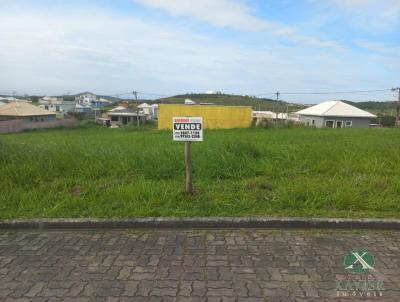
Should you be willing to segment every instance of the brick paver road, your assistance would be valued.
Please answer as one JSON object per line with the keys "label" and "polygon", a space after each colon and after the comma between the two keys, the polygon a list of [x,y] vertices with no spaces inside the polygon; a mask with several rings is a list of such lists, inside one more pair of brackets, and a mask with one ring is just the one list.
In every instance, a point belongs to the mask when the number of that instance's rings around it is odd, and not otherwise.
{"label": "brick paver road", "polygon": [[[339,301],[344,298],[337,298],[336,283],[337,274],[346,274],[343,262],[344,256],[352,249],[367,248],[375,257],[375,269],[383,278],[383,297],[373,297],[374,291],[369,291],[369,299],[377,301],[400,301],[400,232],[387,232],[293,231],[255,230],[200,230],[126,231],[113,231],[0,232],[0,301],[208,301]],[[344,299],[347,300],[365,299],[358,296]]]}

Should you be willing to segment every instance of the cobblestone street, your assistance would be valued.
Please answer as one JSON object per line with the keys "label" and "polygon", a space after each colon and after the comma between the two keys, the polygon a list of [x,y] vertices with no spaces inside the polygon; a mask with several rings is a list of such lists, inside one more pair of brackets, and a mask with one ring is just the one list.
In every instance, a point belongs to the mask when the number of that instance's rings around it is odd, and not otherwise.
{"label": "cobblestone street", "polygon": [[[343,231],[261,230],[161,230],[84,231],[0,232],[0,301],[203,301],[207,302],[238,301],[352,301],[367,299],[378,301],[400,301],[400,232]],[[367,249],[375,258],[375,270],[384,277],[383,297],[336,297],[336,274],[345,274],[344,257],[350,250]]]}

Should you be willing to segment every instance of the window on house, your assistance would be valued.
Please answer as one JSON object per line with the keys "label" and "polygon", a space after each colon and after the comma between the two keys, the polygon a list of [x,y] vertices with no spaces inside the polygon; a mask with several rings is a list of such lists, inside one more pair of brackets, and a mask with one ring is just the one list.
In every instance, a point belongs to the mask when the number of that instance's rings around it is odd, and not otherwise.
{"label": "window on house", "polygon": [[50,108],[46,105],[45,108],[47,110]]}
{"label": "window on house", "polygon": [[346,121],[345,124],[346,127],[352,127],[352,121]]}
{"label": "window on house", "polygon": [[60,111],[60,106],[56,106],[56,110],[57,112]]}
{"label": "window on house", "polygon": [[314,127],[315,123],[315,120],[312,120],[312,124]]}
{"label": "window on house", "polygon": [[111,121],[116,122],[118,122],[118,117],[116,116],[111,116]]}
{"label": "window on house", "polygon": [[309,126],[310,126],[311,120],[310,119],[306,119],[306,125]]}
{"label": "window on house", "polygon": [[325,122],[325,127],[330,128],[334,128],[334,121],[332,120],[328,120],[326,121]]}

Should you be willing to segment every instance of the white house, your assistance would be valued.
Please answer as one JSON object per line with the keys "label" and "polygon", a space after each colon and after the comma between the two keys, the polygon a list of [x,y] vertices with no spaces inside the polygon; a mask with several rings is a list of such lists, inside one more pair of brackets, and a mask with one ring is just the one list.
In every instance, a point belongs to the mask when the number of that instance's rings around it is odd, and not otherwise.
{"label": "white house", "polygon": [[138,113],[136,109],[126,108],[121,106],[113,109],[107,112],[109,113],[107,113],[109,120],[110,118],[111,125],[121,125],[134,124],[136,125],[139,119],[139,123],[144,123],[146,120],[146,116],[142,113]]}
{"label": "white house", "polygon": [[375,115],[343,102],[339,101],[328,101],[299,111],[295,113],[299,115],[299,120],[307,125],[319,128],[325,127],[330,128],[369,128],[372,119],[377,117]]}
{"label": "white house", "polygon": [[40,98],[38,102],[40,103],[38,104],[43,104],[59,100],[61,99],[57,97],[44,96],[43,98]]}
{"label": "white house", "polygon": [[143,104],[138,105],[138,108],[149,118],[153,119],[157,119],[158,115],[158,104],[154,104],[150,105],[146,103],[141,103]]}
{"label": "white house", "polygon": [[143,103],[137,106],[137,107],[142,110],[144,114],[149,115],[151,115],[151,105],[150,105],[146,103]]}
{"label": "white house", "polygon": [[65,115],[69,112],[74,112],[75,110],[75,101],[71,99],[72,100],[66,100],[60,97],[45,97],[39,100],[40,105],[38,106],[43,109],[51,111],[56,113]]}
{"label": "white house", "polygon": [[197,103],[195,102],[194,101],[189,99],[185,99],[184,104],[187,105],[194,105]]}
{"label": "white house", "polygon": [[252,116],[257,119],[263,119],[282,120],[288,120],[297,121],[298,119],[297,115],[296,114],[284,113],[280,112],[276,113],[271,111],[253,111]]}
{"label": "white house", "polygon": [[152,104],[151,107],[151,115],[153,119],[158,119],[158,104]]}
{"label": "white house", "polygon": [[253,110],[252,114],[253,118],[262,119],[273,119],[275,115],[275,113],[271,111],[255,111]]}
{"label": "white house", "polygon": [[92,105],[93,102],[96,102],[97,98],[98,97],[94,94],[90,93],[85,93],[81,95],[80,95],[75,98],[75,101],[80,104],[88,105]]}

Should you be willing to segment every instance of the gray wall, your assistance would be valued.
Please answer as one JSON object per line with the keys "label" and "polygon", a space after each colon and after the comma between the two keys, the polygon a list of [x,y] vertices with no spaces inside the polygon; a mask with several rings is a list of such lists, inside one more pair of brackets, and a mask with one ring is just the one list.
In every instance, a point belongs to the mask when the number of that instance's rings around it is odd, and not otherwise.
{"label": "gray wall", "polygon": [[[314,120],[314,126],[318,128],[326,127],[325,126],[325,121],[328,121],[333,120],[336,128],[336,121],[342,121],[343,123],[343,128],[369,128],[369,124],[371,123],[371,119],[369,118],[344,117],[326,117],[312,116],[300,115],[300,121],[306,124],[308,119],[311,127],[312,125],[312,120]],[[352,121],[352,126],[350,127],[345,127],[345,122],[347,121]]]}

